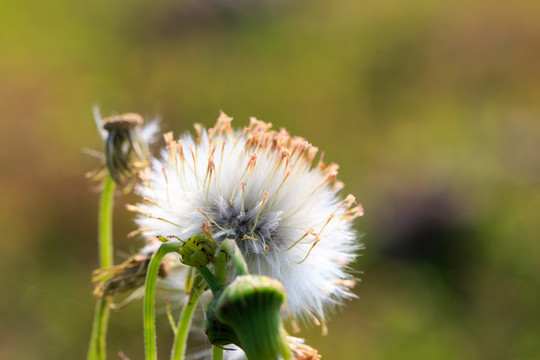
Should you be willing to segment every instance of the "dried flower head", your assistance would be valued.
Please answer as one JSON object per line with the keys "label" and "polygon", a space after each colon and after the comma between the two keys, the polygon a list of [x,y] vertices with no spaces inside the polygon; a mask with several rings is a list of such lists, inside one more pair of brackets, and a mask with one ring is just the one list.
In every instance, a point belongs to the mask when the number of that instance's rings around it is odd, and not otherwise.
{"label": "dried flower head", "polygon": [[355,283],[347,269],[360,247],[352,223],[353,219],[362,214],[362,209],[351,194],[343,198],[338,194],[343,184],[336,180],[338,165],[325,165],[322,154],[316,163],[318,149],[301,137],[290,136],[287,130],[273,131],[270,124],[251,118],[250,125],[234,132],[230,125],[232,119],[222,112],[214,127],[207,130],[196,124],[197,138],[186,135],[175,141],[171,133],[165,134],[167,146],[162,153],[162,159],[152,159],[152,166],[142,173],[142,181],[136,190],[145,200],[131,209],[139,213],[137,221],[141,230],[149,239],[160,235],[185,239],[201,233],[201,226],[206,222],[210,223],[214,239],[220,242],[228,237],[235,240],[247,261],[250,272],[269,276],[278,280],[284,285],[287,295],[287,309],[293,317],[323,322],[326,307],[340,303],[342,299],[352,296],[350,289]]}
{"label": "dried flower head", "polygon": [[[96,285],[92,295],[98,297],[105,297],[112,296],[120,292],[128,291],[132,291],[144,286],[147,270],[152,254],[145,254],[139,253],[130,257],[125,261],[119,265],[115,265],[109,268],[97,269],[93,271],[92,282]],[[171,266],[166,262],[161,262],[159,270],[159,277],[164,278],[169,275]]]}
{"label": "dried flower head", "polygon": [[[102,119],[97,108],[94,108],[94,116],[99,130],[105,142],[105,162],[108,171],[117,184],[131,184],[137,173],[149,164],[149,153],[148,146],[152,141],[158,129],[157,122],[152,122],[143,127],[144,121],[140,114],[130,113],[112,116]],[[100,178],[99,174],[96,178]]]}

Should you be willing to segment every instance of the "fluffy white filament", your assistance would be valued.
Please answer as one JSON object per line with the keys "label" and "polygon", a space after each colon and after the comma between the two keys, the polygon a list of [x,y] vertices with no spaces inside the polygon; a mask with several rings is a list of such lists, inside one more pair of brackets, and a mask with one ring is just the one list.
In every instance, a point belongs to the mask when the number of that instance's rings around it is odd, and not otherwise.
{"label": "fluffy white filament", "polygon": [[270,124],[252,118],[249,126],[240,131],[233,131],[230,126],[231,119],[222,112],[216,125],[208,130],[196,124],[197,138],[185,134],[177,142],[170,134],[166,134],[167,147],[162,151],[161,158],[152,160],[152,166],[142,175],[142,181],[136,190],[145,200],[132,209],[139,213],[137,224],[149,240],[158,235],[186,239],[200,233],[203,223],[210,223],[214,238],[219,242],[226,238],[234,238],[243,253],[251,272],[276,278],[284,285],[287,295],[287,310],[296,318],[324,321],[325,308],[338,304],[343,298],[351,297],[350,289],[354,284],[353,278],[346,272],[360,247],[356,234],[351,226],[354,218],[363,214],[352,195],[343,198],[338,194],[342,184],[336,180],[337,164],[326,165],[320,160],[314,164],[317,149],[301,137],[291,137],[284,129],[272,132]]}

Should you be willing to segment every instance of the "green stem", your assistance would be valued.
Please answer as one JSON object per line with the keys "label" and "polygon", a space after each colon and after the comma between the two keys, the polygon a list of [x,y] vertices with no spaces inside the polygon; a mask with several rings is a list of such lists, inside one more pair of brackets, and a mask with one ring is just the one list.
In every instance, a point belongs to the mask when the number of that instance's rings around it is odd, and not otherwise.
{"label": "green stem", "polygon": [[199,297],[199,290],[197,287],[193,287],[187,303],[184,306],[178,323],[177,330],[171,355],[171,360],[180,360],[184,359],[188,335],[191,322]]}
{"label": "green stem", "polygon": [[217,346],[213,346],[212,349],[212,360],[223,360],[223,349]]}
{"label": "green stem", "polygon": [[221,250],[228,254],[231,258],[235,266],[236,275],[245,275],[249,274],[248,268],[244,258],[234,240],[230,239],[225,239],[221,246]]}
{"label": "green stem", "polygon": [[109,316],[109,310],[107,306],[107,299],[98,299],[96,303],[95,311],[94,315],[93,326],[91,336],[90,343],[87,355],[87,359],[92,360],[106,360],[106,335],[107,327]]}
{"label": "green stem", "polygon": [[113,179],[109,176],[106,177],[100,200],[99,217],[99,240],[100,266],[103,268],[113,266],[113,244],[112,223],[113,215],[114,193],[116,185]]}
{"label": "green stem", "polygon": [[212,273],[206,266],[199,266],[201,267],[197,267],[197,269],[203,278],[209,286],[211,290],[214,295],[221,289],[221,285],[220,283]]}
{"label": "green stem", "polygon": [[[223,286],[225,283],[226,270],[227,260],[227,254],[223,251],[220,250],[218,254],[215,266],[215,276],[220,285]],[[216,346],[212,346],[212,360],[223,360],[223,348]]]}
{"label": "green stem", "polygon": [[215,276],[221,285],[225,284],[226,269],[227,261],[227,255],[225,252],[220,250],[218,254],[215,266]]}
{"label": "green stem", "polygon": [[[113,246],[112,225],[114,198],[114,193],[116,186],[114,180],[108,175],[105,180],[103,189],[100,198],[98,220],[98,238],[99,250],[100,268],[106,268],[113,265]],[[109,315],[109,310],[106,299],[99,299],[96,304],[93,325],[87,358],[89,360],[106,360],[106,337]]]}
{"label": "green stem", "polygon": [[184,245],[180,243],[163,243],[153,255],[148,267],[145,286],[144,307],[144,327],[145,349],[145,360],[157,360],[157,352],[155,326],[155,295],[156,285],[160,264],[165,255],[172,252],[176,252]]}

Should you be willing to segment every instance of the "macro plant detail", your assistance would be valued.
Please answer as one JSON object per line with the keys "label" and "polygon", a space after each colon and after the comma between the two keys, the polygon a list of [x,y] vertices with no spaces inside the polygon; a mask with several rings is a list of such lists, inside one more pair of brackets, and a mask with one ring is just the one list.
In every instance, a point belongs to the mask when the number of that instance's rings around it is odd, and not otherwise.
{"label": "macro plant detail", "polygon": [[[248,126],[236,131],[231,126],[232,119],[222,112],[213,128],[207,129],[196,123],[196,137],[186,134],[175,140],[172,132],[164,135],[166,146],[157,157],[145,156],[146,163],[139,154],[148,154],[146,144],[136,151],[130,144],[139,144],[143,136],[134,137],[108,133],[106,162],[109,173],[134,185],[142,201],[125,207],[136,214],[138,229],[129,236],[143,235],[147,242],[146,246],[123,264],[95,271],[95,296],[108,300],[117,292],[144,288],[144,320],[146,359],[157,359],[155,332],[155,310],[156,282],[159,276],[164,279],[185,303],[179,320],[170,320],[175,336],[171,359],[184,359],[188,332],[197,306],[205,308],[204,329],[208,340],[213,344],[212,359],[233,358],[245,355],[249,360],[296,359],[320,359],[316,350],[304,344],[301,339],[287,336],[286,323],[298,330],[298,323],[316,323],[326,332],[326,317],[328,310],[355,296],[350,292],[356,281],[349,271],[349,266],[361,248],[352,225],[354,219],[364,213],[352,195],[341,196],[343,184],[337,180],[337,164],[324,162],[324,153],[303,138],[290,135],[285,129],[273,130],[271,124],[252,118]],[[244,351],[222,353],[230,343]]]}
{"label": "macro plant detail", "polygon": [[112,228],[114,195],[117,185],[124,186],[126,192],[131,188],[132,180],[137,173],[139,168],[145,167],[148,162],[148,144],[157,130],[157,123],[151,123],[143,128],[143,120],[141,115],[130,113],[102,119],[98,109],[94,107],[94,116],[98,130],[105,144],[104,164],[103,168],[87,175],[93,179],[102,183],[98,220],[98,240],[100,268],[96,272],[96,280],[99,284],[94,293],[100,294],[96,303],[95,313],[87,359],[106,359],[106,338],[111,298],[105,294],[101,294],[102,289],[98,289],[103,283],[108,281],[112,274],[107,270],[113,268],[113,235]]}

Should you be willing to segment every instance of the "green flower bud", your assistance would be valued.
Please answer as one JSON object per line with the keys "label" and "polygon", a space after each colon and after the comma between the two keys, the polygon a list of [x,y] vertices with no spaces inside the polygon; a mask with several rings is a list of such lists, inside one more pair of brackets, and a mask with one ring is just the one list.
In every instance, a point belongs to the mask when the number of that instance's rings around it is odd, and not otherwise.
{"label": "green flower bud", "polygon": [[181,256],[181,260],[185,265],[197,267],[205,266],[214,261],[217,244],[214,240],[204,235],[195,235],[188,239],[182,247],[178,251]]}
{"label": "green flower bud", "polygon": [[214,298],[208,305],[206,312],[206,317],[204,323],[204,330],[207,337],[211,344],[221,347],[230,344],[235,344],[239,346],[240,342],[233,329],[229,326],[223,323],[217,316],[216,312],[217,298]]}
{"label": "green flower bud", "polygon": [[232,283],[225,287],[223,291],[216,299],[216,315],[219,320],[233,329],[239,341],[239,345],[245,352],[248,360],[266,360],[291,359],[291,354],[286,337],[281,318],[281,309],[286,299],[284,289],[280,282],[271,278],[263,276],[245,275],[236,278]]}

